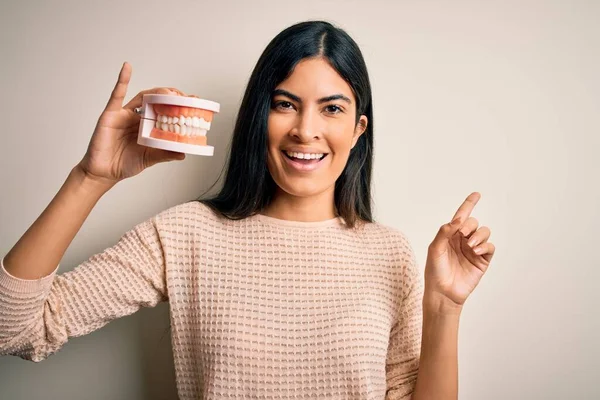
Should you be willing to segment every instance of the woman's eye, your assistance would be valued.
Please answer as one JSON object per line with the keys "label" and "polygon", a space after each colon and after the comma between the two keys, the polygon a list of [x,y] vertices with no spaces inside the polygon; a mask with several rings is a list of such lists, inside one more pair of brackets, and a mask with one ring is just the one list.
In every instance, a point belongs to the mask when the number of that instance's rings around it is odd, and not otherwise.
{"label": "woman's eye", "polygon": [[276,102],[275,106],[276,108],[286,110],[293,109],[293,104],[287,101],[278,101],[280,102]]}
{"label": "woman's eye", "polygon": [[329,105],[325,107],[325,109],[326,111],[331,114],[335,114],[343,112],[342,108],[336,105]]}

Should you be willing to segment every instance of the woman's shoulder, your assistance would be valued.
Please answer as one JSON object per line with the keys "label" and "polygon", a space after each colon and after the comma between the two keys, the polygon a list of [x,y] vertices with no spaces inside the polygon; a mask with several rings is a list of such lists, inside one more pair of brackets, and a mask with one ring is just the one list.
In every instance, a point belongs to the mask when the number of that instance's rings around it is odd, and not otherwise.
{"label": "woman's shoulder", "polygon": [[192,227],[197,227],[200,225],[211,224],[211,225],[223,223],[223,218],[207,205],[200,201],[193,200],[172,206],[160,212],[154,216],[155,223],[165,226]]}
{"label": "woman's shoulder", "polygon": [[410,242],[408,237],[402,229],[384,223],[378,222],[369,222],[362,225],[361,229],[363,234],[374,237],[378,239],[386,239],[398,244],[402,246],[406,246],[410,247]]}
{"label": "woman's shoulder", "polygon": [[398,277],[400,282],[408,282],[417,279],[422,275],[412,243],[405,231],[396,227],[377,222],[368,223],[368,229],[377,233],[380,238],[386,238],[378,242],[389,246],[384,250],[389,257],[390,263]]}
{"label": "woman's shoulder", "polygon": [[378,245],[378,247],[383,247],[385,252],[391,255],[395,263],[405,264],[406,263],[415,263],[416,259],[413,246],[408,234],[403,229],[383,223],[377,222],[366,223],[363,229],[367,236],[371,236]]}

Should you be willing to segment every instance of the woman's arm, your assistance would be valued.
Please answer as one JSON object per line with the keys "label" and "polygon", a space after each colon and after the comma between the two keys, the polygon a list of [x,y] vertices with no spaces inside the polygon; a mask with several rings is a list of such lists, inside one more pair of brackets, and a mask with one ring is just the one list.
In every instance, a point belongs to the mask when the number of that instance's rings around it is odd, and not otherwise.
{"label": "woman's arm", "polygon": [[110,189],[110,185],[91,179],[77,166],[71,171],[63,185],[47,207],[4,258],[4,267],[9,274],[16,278],[28,280],[37,279],[50,275],[56,268],[68,247],[95,205],[102,195]]}
{"label": "woman's arm", "polygon": [[425,284],[423,300],[423,326],[420,363],[413,400],[453,400],[458,398],[458,363],[457,356],[459,320],[463,305],[469,295],[475,288],[487,270],[495,251],[495,246],[488,241],[491,233],[489,227],[479,227],[479,222],[470,215],[481,196],[478,192],[473,192],[465,200],[449,223],[442,225],[429,247],[425,270]]}
{"label": "woman's arm", "polygon": [[411,400],[421,400],[432,399],[441,400],[458,399],[458,336],[460,312],[460,308],[448,310],[441,306],[436,305],[435,299],[433,299],[426,293],[423,300],[423,324],[420,359],[416,386]]}
{"label": "woman's arm", "polygon": [[132,110],[142,105],[143,95],[152,93],[161,94],[185,94],[176,89],[164,88],[155,88],[140,92],[124,107],[123,102],[131,76],[131,65],[124,63],[105,109],[100,116],[84,157],[69,175],[66,181],[50,204],[5,257],[4,266],[7,272],[16,278],[29,279],[38,279],[48,275],[55,270],[64,253],[94,206],[103,194],[121,180],[138,174],[146,168],[160,162],[184,159],[186,155],[137,145],[137,132],[141,117]]}
{"label": "woman's arm", "polygon": [[106,324],[111,320],[134,312],[142,306],[152,306],[166,298],[165,267],[164,253],[156,217],[148,220],[126,233],[116,245],[94,256],[72,271],[56,276],[57,267],[70,243],[101,196],[119,181],[138,174],[146,168],[160,162],[184,159],[186,155],[139,145],[136,138],[141,117],[132,110],[142,105],[143,95],[151,93],[163,94],[184,93],[170,88],[156,88],[140,92],[124,107],[123,102],[131,76],[131,65],[124,63],[110,98],[97,123],[86,153],[80,163],[72,170],[60,190],[40,216],[2,260],[0,267],[0,355],[11,354],[36,361],[40,361],[60,348],[70,337],[83,335]]}
{"label": "woman's arm", "polygon": [[[167,210],[137,225],[123,235],[115,245],[91,257],[72,270],[58,275],[55,268],[45,275],[32,279],[25,279],[12,275],[2,263],[0,267],[0,355],[12,355],[38,362],[56,352],[72,337],[82,336],[102,327],[113,320],[133,313],[142,307],[152,307],[168,298],[165,254],[170,252],[170,244],[163,245],[163,230],[173,233],[179,230],[170,224],[177,223],[179,208],[175,207]],[[38,251],[36,256],[27,260],[27,254],[21,259],[33,264],[18,265],[28,275],[38,274],[49,265],[39,268],[36,263],[43,261],[44,254]],[[37,239],[44,238],[44,229],[38,227],[41,231]],[[26,246],[36,242],[24,241]],[[59,225],[59,219],[54,222]]]}

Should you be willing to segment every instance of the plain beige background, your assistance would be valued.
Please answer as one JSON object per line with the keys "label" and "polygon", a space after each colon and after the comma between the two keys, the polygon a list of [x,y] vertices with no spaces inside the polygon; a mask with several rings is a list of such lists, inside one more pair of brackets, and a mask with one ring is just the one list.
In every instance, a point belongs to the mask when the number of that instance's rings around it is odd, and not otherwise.
{"label": "plain beige background", "polygon": [[[60,263],[63,273],[113,243],[133,225],[166,208],[199,196],[219,175],[247,78],[264,47],[277,33],[292,23],[307,19],[326,19],[346,29],[363,49],[373,85],[375,117],[375,210],[378,221],[402,229],[410,238],[423,268],[429,242],[470,192],[479,191],[483,196],[473,215],[490,228],[498,250],[489,272],[468,300],[461,320],[459,349],[460,399],[600,399],[599,281],[600,125],[600,1],[301,1],[172,1],[41,1],[3,2],[0,7],[1,167],[0,254],[5,254],[51,200],[70,171],[83,155],[97,119],[107,101],[123,60],[134,66],[128,99],[146,87],[173,86],[221,103],[222,111],[216,118],[208,140],[216,146],[215,157],[189,157],[184,162],[159,165],[115,187],[99,202]],[[167,304],[115,321],[88,336],[71,340],[60,352],[38,365],[11,356],[0,358],[0,399],[175,399]]]}

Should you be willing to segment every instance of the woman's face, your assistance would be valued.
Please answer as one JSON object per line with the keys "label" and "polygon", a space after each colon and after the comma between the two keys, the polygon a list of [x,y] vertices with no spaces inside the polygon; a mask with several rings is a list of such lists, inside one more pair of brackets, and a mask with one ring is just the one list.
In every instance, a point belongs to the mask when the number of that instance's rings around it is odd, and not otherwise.
{"label": "woman's face", "polygon": [[314,58],[304,60],[297,64],[292,74],[277,86],[273,94],[268,122],[268,168],[274,180],[281,190],[292,196],[305,197],[314,196],[330,190],[333,194],[336,180],[341,174],[347,162],[350,152],[365,129],[368,121],[366,116],[362,115],[356,125],[356,101],[350,86],[323,58]]}

